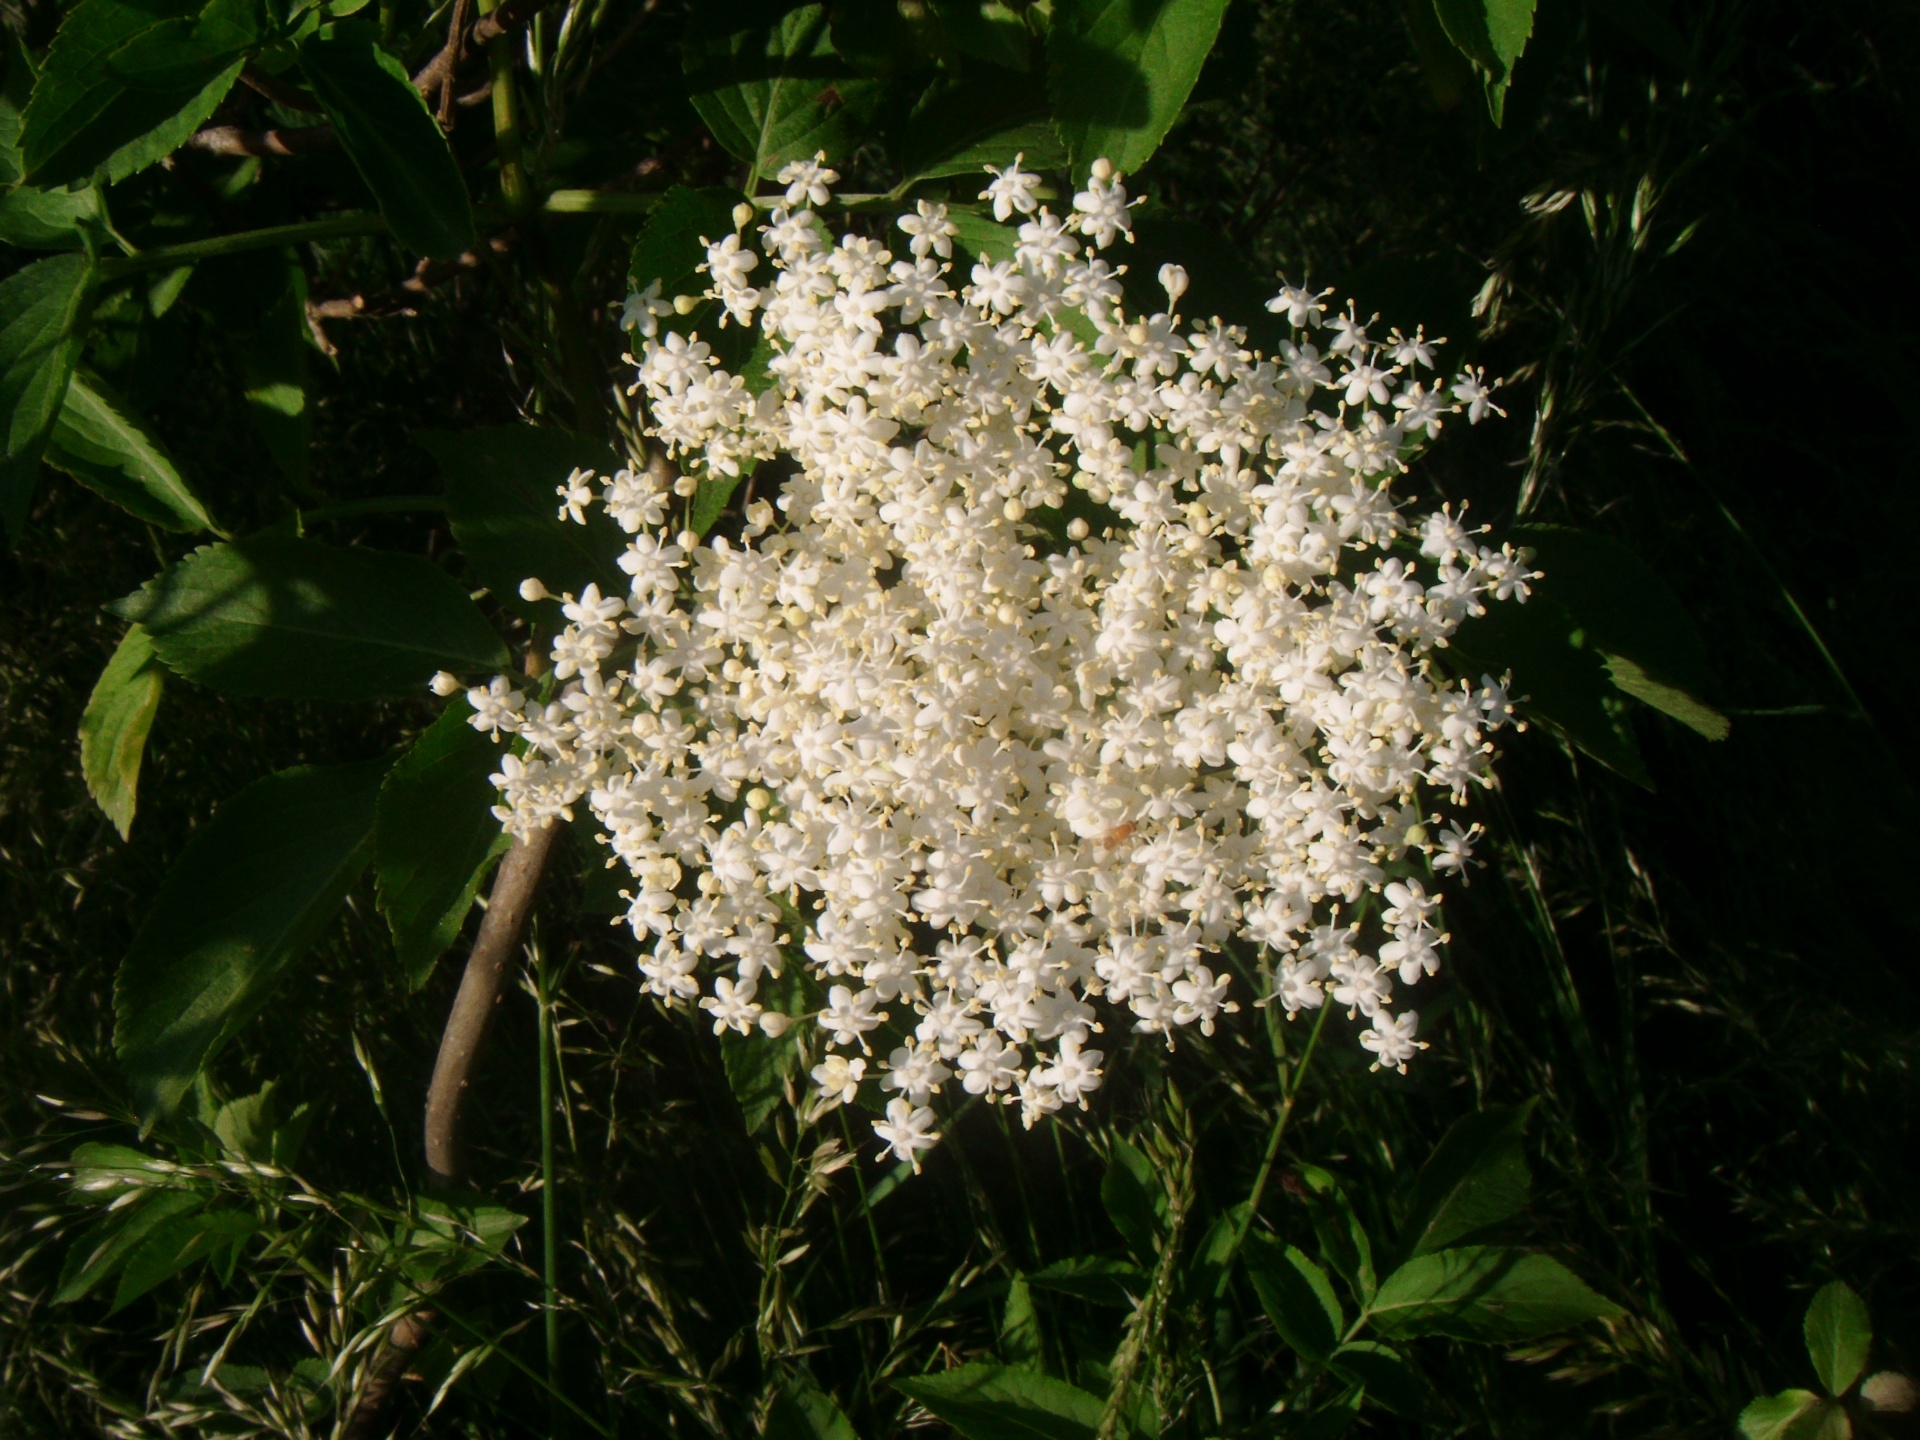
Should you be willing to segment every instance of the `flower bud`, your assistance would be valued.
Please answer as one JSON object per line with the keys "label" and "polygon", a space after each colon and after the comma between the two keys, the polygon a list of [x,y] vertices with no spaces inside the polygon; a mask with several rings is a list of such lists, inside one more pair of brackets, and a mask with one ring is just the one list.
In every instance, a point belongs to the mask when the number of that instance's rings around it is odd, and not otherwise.
{"label": "flower bud", "polygon": [[1009,522],[1018,522],[1024,519],[1027,512],[1025,504],[1017,497],[1011,497],[1006,500],[1002,508],[1003,515]]}
{"label": "flower bud", "polygon": [[1167,294],[1170,309],[1176,307],[1189,286],[1189,274],[1182,266],[1170,263],[1162,266],[1158,273],[1159,282]]}
{"label": "flower bud", "polygon": [[1092,164],[1090,171],[1092,178],[1103,183],[1111,181],[1115,175],[1115,169],[1111,161],[1105,157],[1099,157]]}
{"label": "flower bud", "polygon": [[753,218],[756,209],[751,204],[743,202],[732,209],[732,218],[735,229],[739,230],[745,227]]}
{"label": "flower bud", "polygon": [[763,1010],[757,1018],[757,1023],[763,1034],[772,1039],[779,1039],[791,1026],[794,1018],[775,1011]]}
{"label": "flower bud", "polygon": [[689,315],[702,303],[700,297],[692,295],[679,295],[673,302],[675,313],[682,316]]}
{"label": "flower bud", "polygon": [[1090,527],[1087,521],[1083,518],[1076,517],[1069,522],[1066,528],[1067,537],[1071,540],[1077,542],[1086,540],[1090,533]]}
{"label": "flower bud", "polygon": [[463,688],[460,681],[449,672],[442,670],[434,675],[430,683],[430,689],[435,695],[443,698],[452,696]]}
{"label": "flower bud", "polygon": [[536,603],[551,598],[550,593],[539,578],[527,578],[520,583],[519,594],[523,601],[530,603]]}

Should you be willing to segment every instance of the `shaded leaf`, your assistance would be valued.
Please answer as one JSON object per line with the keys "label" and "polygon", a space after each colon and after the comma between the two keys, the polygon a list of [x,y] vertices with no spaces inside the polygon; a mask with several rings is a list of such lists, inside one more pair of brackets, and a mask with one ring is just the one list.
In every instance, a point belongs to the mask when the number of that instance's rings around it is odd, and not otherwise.
{"label": "shaded leaf", "polygon": [[82,771],[89,793],[123,838],[128,838],[136,807],[137,786],[148,735],[162,695],[165,672],[153,653],[150,638],[139,625],[129,627],[91,693],[79,727]]}
{"label": "shaded leaf", "polygon": [[1452,1125],[1416,1177],[1402,1230],[1402,1254],[1411,1256],[1441,1249],[1478,1235],[1519,1213],[1528,1199],[1530,1179],[1520,1140],[1535,1103],[1531,1100],[1517,1107],[1495,1107],[1462,1117]]}
{"label": "shaded leaf", "polygon": [[1084,178],[1093,159],[1104,157],[1125,173],[1138,170],[1153,154],[1185,104],[1218,33],[1227,0],[1064,0],[1055,6],[1050,46],[1049,90],[1056,125],[1067,146],[1074,179]]}
{"label": "shaded leaf", "polygon": [[207,1203],[206,1195],[185,1189],[158,1190],[136,1202],[110,1211],[68,1247],[54,1303],[67,1303],[82,1298],[121,1266],[144,1240],[169,1222],[194,1215]]}
{"label": "shaded leaf", "polygon": [[141,520],[173,531],[190,532],[215,528],[211,519],[158,441],[112,396],[103,382],[81,371],[72,377],[60,412],[46,445],[45,462]]}
{"label": "shaded leaf", "polygon": [[489,869],[510,843],[490,809],[497,795],[488,777],[499,768],[502,750],[467,722],[473,711],[458,698],[396,763],[382,784],[377,807],[373,855],[379,906],[392,931],[397,957],[412,989],[418,989],[430,975],[435,962],[455,940]]}
{"label": "shaded leaf", "polygon": [[973,1364],[938,1374],[893,1381],[893,1386],[968,1440],[1094,1440],[1105,1407],[1099,1398],[1053,1377],[1016,1367]]}
{"label": "shaded leaf", "polygon": [[282,1114],[280,1081],[272,1081],[255,1093],[225,1102],[214,1113],[208,1125],[225,1148],[235,1157],[287,1167],[295,1164],[315,1110],[305,1102]]}
{"label": "shaded leaf", "polygon": [[949,210],[949,219],[957,229],[954,241],[958,248],[978,259],[1004,262],[1013,260],[1018,239],[1015,227],[998,224],[980,210],[972,207],[956,206]]}
{"label": "shaded leaf", "polygon": [[260,14],[252,0],[214,0],[203,8],[160,0],[84,0],[67,14],[49,50],[22,120],[20,146],[26,180],[45,187],[86,179],[103,166],[110,182],[123,180],[178,147],[212,112],[236,80],[243,58],[261,42]]}
{"label": "shaded leaf", "polygon": [[153,1227],[126,1256],[109,1314],[117,1311],[199,1261],[241,1248],[262,1226],[255,1216],[235,1209],[222,1209],[174,1216]]}
{"label": "shaded leaf", "polygon": [[1572,617],[1585,645],[1603,657],[1613,685],[1690,726],[1708,739],[1725,739],[1730,723],[1702,698],[1711,691],[1707,644],[1669,584],[1628,547],[1606,536],[1566,526],[1518,526],[1503,537],[1530,549],[1542,578],[1535,587],[1539,594],[1556,602]]}
{"label": "shaded leaf", "polygon": [[[742,1035],[728,1028],[719,1037],[722,1060],[729,1087],[739,1107],[747,1134],[756,1133],[786,1097],[788,1081],[799,1073],[802,1058],[797,1029],[791,1028],[778,1038],[760,1033]],[[766,1009],[798,1018],[810,1008],[805,985],[797,966],[788,965],[779,977],[765,971],[759,979],[756,998]]]}
{"label": "shaded leaf", "polygon": [[1490,118],[1497,127],[1503,122],[1506,96],[1516,63],[1525,50],[1533,31],[1536,0],[1434,0],[1434,6],[1448,39],[1481,73]]}
{"label": "shaded leaf", "polygon": [[1030,1287],[1060,1293],[1086,1302],[1130,1310],[1145,1294],[1149,1279],[1146,1271],[1131,1262],[1107,1257],[1083,1256],[1058,1261],[1025,1277]]}
{"label": "shaded leaf", "polygon": [[1250,1232],[1242,1245],[1242,1259],[1258,1299],[1282,1339],[1299,1354],[1323,1362],[1337,1345],[1345,1328],[1345,1316],[1324,1270],[1300,1250],[1261,1232]]}
{"label": "shaded leaf", "polygon": [[415,431],[415,439],[435,457],[445,482],[451,528],[464,553],[470,575],[488,588],[497,602],[531,618],[553,623],[561,618],[555,601],[527,602],[518,595],[521,581],[536,576],[555,594],[576,593],[613,573],[624,542],[619,529],[596,507],[585,527],[558,519],[555,491],[577,467],[611,475],[621,462],[607,447],[556,428],[514,425],[453,432]]}
{"label": "shaded leaf", "polygon": [[1043,1341],[1038,1315],[1033,1302],[1032,1291],[1025,1277],[1016,1275],[1009,1284],[1000,1320],[998,1351],[1010,1366],[1037,1371],[1044,1369]]}
{"label": "shaded leaf", "polygon": [[1790,1389],[1768,1397],[1757,1398],[1743,1409],[1738,1419],[1738,1427],[1745,1440],[1815,1440],[1823,1427],[1828,1407],[1813,1391]]}
{"label": "shaded leaf", "polygon": [[369,858],[377,794],[387,763],[382,760],[350,765],[295,768],[262,778],[226,802],[194,834],[165,880],[120,970],[115,990],[115,1044],[143,1109],[150,1115],[174,1110],[202,1067],[264,1005],[290,966],[330,922]]}
{"label": "shaded leaf", "polygon": [[160,658],[177,673],[226,693],[287,698],[352,700],[418,692],[437,670],[494,673],[508,664],[507,650],[460,584],[424,558],[374,550],[337,548],[286,534],[262,533],[237,542],[202,547],[113,608],[147,627]]}
{"label": "shaded leaf", "polygon": [[1150,1160],[1135,1146],[1122,1138],[1114,1140],[1112,1158],[1102,1179],[1101,1198],[1110,1220],[1139,1259],[1149,1259],[1157,1253],[1160,1233],[1165,1222],[1166,1202],[1164,1189]]}
{"label": "shaded leaf", "polygon": [[24,527],[44,448],[58,417],[75,368],[92,291],[95,266],[84,253],[47,258],[27,265],[0,282],[0,440],[4,440],[4,458],[0,458],[0,518],[16,541]]}
{"label": "shaded leaf", "polygon": [[377,28],[365,22],[347,20],[319,32],[300,46],[300,67],[335,129],[342,146],[372,193],[394,237],[407,249],[439,259],[453,259],[474,245],[473,218],[467,188],[443,134],[402,65],[380,46]]}
{"label": "shaded leaf", "polygon": [[855,70],[833,48],[825,5],[738,4],[700,7],[683,43],[683,66],[691,102],[723,148],[750,164],[753,180],[769,179],[787,162],[823,152],[833,161],[847,161],[866,128],[880,95],[878,83]]}
{"label": "shaded leaf", "polygon": [[763,1432],[763,1440],[859,1440],[857,1433],[832,1397],[806,1381],[795,1381],[782,1388],[776,1395],[770,1407]]}
{"label": "shaded leaf", "polygon": [[1804,1318],[1803,1329],[1807,1350],[1818,1377],[1830,1396],[1843,1397],[1864,1373],[1872,1338],[1871,1319],[1861,1297],[1843,1282],[1834,1281],[1822,1287],[1813,1298]]}
{"label": "shaded leaf", "polygon": [[656,279],[661,282],[661,294],[668,298],[706,288],[704,277],[695,272],[706,259],[706,245],[736,233],[733,211],[748,198],[741,192],[727,187],[690,188],[676,185],[665,192],[651,209],[631,252],[629,274],[636,287],[643,289]]}
{"label": "shaded leaf", "polygon": [[1596,1293],[1558,1261],[1548,1256],[1504,1247],[1468,1246],[1417,1255],[1384,1279],[1366,1315],[1374,1330],[1388,1337],[1447,1335],[1466,1340],[1513,1341],[1535,1338],[1590,1320],[1617,1317],[1622,1310]]}
{"label": "shaded leaf", "polygon": [[970,66],[963,76],[949,77],[928,87],[911,112],[901,133],[900,164],[910,183],[941,177],[972,175],[987,180],[982,167],[990,163],[1005,168],[1020,154],[1024,168],[1041,171],[1065,168],[1069,156],[1049,118],[1044,93],[1024,75],[992,65]]}
{"label": "shaded leaf", "polygon": [[1412,1420],[1420,1420],[1424,1410],[1424,1388],[1418,1372],[1401,1354],[1386,1345],[1368,1341],[1354,1341],[1340,1346],[1328,1358],[1328,1367],[1338,1376],[1362,1387],[1368,1397],[1395,1415]]}

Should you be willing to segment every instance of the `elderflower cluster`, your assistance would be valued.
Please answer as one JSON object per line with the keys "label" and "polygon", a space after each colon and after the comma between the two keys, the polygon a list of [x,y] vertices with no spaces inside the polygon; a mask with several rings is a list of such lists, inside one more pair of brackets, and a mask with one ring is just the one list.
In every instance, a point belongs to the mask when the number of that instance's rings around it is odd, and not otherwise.
{"label": "elderflower cluster", "polygon": [[[520,836],[587,805],[620,868],[646,989],[668,1002],[697,1002],[719,1031],[818,1031],[817,1104],[842,1103],[873,1082],[891,1097],[875,1133],[907,1161],[936,1141],[933,1097],[949,1087],[1021,1109],[1027,1124],[1096,1090],[1115,1026],[1168,1037],[1237,1009],[1230,943],[1243,941],[1289,1016],[1330,1003],[1367,1022],[1358,1042],[1399,1070],[1424,1045],[1399,994],[1439,968],[1441,898],[1415,877],[1463,868],[1478,829],[1450,816],[1489,775],[1492,733],[1512,718],[1502,682],[1450,678],[1433,657],[1462,619],[1527,593],[1526,555],[1484,547],[1450,510],[1404,516],[1389,490],[1408,451],[1460,412],[1476,422],[1493,404],[1479,373],[1439,380],[1430,342],[1327,310],[1326,296],[1287,286],[1269,305],[1294,335],[1267,356],[1232,324],[1181,318],[1185,272],[1163,268],[1166,311],[1132,314],[1104,250],[1129,233],[1131,201],[1104,161],[1064,215],[1050,212],[1016,161],[982,195],[1018,231],[970,265],[955,256],[949,211],[924,201],[898,221],[907,254],[856,234],[832,243],[814,212],[837,177],[817,161],[788,168],[786,200],[752,240],[736,232],[707,244],[707,298],[757,338],[759,383],[724,369],[707,342],[659,329],[676,307],[651,290],[631,307],[650,434],[679,465],[573,475],[560,488],[563,516],[600,504],[628,535],[623,585],[566,595],[545,704],[503,677],[469,693],[476,728],[516,739],[495,777],[505,829]],[[747,476],[732,539],[682,529],[690,482]],[[790,1016],[768,1001],[810,993]]]}

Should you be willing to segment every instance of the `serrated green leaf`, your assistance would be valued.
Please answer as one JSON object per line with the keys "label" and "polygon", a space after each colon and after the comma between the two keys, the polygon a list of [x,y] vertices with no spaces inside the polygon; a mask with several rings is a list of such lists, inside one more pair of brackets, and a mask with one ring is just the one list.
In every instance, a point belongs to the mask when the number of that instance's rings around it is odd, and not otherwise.
{"label": "serrated green leaf", "polygon": [[281,1103],[283,1092],[279,1081],[270,1081],[260,1091],[222,1103],[207,1122],[222,1145],[233,1157],[288,1167],[295,1164],[314,1113],[312,1105],[302,1102],[283,1114]]}
{"label": "serrated green leaf", "polygon": [[1362,1387],[1367,1397],[1397,1416],[1417,1422],[1424,1412],[1424,1387],[1418,1373],[1406,1358],[1388,1346],[1372,1341],[1354,1341],[1337,1347],[1328,1358],[1328,1368],[1338,1376]]}
{"label": "serrated green leaf", "polygon": [[859,1440],[857,1433],[832,1397],[807,1381],[795,1381],[782,1388],[775,1396],[762,1432],[763,1440]]}
{"label": "serrated green leaf", "polygon": [[460,584],[425,558],[358,548],[338,548],[286,534],[259,534],[238,542],[202,547],[113,608],[147,627],[160,658],[177,673],[224,693],[285,698],[352,700],[419,692],[439,669],[470,673],[498,672],[508,664],[508,651]]}
{"label": "serrated green leaf", "polygon": [[1859,1379],[1865,1369],[1872,1338],[1871,1318],[1861,1297],[1843,1282],[1831,1281],[1814,1295],[1804,1318],[1803,1331],[1808,1353],[1823,1387],[1834,1397],[1844,1396]]}
{"label": "serrated green leaf", "polygon": [[45,450],[45,462],[141,520],[176,532],[193,532],[216,527],[161,445],[96,377],[75,372]]}
{"label": "serrated green leaf", "polygon": [[1610,537],[1565,526],[1518,526],[1502,538],[1530,549],[1542,577],[1535,585],[1538,595],[1556,602],[1572,618],[1586,646],[1601,657],[1613,685],[1681,721],[1709,739],[1724,739],[1730,723],[1702,698],[1712,689],[1707,644],[1669,584],[1629,548]]}
{"label": "serrated green leaf", "polygon": [[[755,1134],[785,1099],[789,1080],[798,1075],[802,1057],[796,1031],[791,1028],[778,1038],[758,1033],[743,1035],[728,1028],[718,1037],[722,1062],[730,1091],[739,1107],[746,1134]],[[781,976],[763,973],[758,983],[757,1000],[769,1010],[798,1018],[810,1009],[803,980],[797,967],[788,965]]]}
{"label": "serrated green leaf", "polygon": [[162,695],[165,674],[152,649],[150,638],[139,625],[130,626],[93,689],[80,722],[79,739],[83,774],[89,793],[123,838],[128,838],[136,807],[137,785],[148,735]]}
{"label": "serrated green leaf", "polygon": [[1334,1175],[1318,1166],[1296,1165],[1295,1172],[1308,1186],[1308,1202],[1323,1261],[1350,1286],[1363,1303],[1370,1300],[1377,1286],[1372,1241]]}
{"label": "serrated green leaf", "polygon": [[1449,40],[1480,72],[1490,118],[1497,127],[1503,123],[1505,101],[1516,63],[1525,51],[1533,32],[1536,0],[1433,0],[1434,8]]}
{"label": "serrated green leaf", "polygon": [[349,765],[295,768],[264,777],[223,804],[194,834],[165,880],[121,967],[115,990],[115,1045],[144,1112],[164,1115],[176,1108],[202,1066],[267,1002],[287,971],[335,916],[370,855],[377,796],[386,760]]}
{"label": "serrated green leaf", "polygon": [[98,216],[97,192],[90,188],[72,192],[23,186],[0,192],[0,243],[25,249],[68,250],[82,247],[81,221]]}
{"label": "serrated green leaf", "polygon": [[1055,6],[1050,46],[1049,90],[1055,122],[1069,152],[1073,177],[1083,178],[1094,159],[1104,157],[1125,173],[1138,170],[1154,153],[1183,108],[1219,31],[1227,0],[1064,0]]}
{"label": "serrated green leaf", "polygon": [[1558,1261],[1548,1256],[1505,1247],[1465,1246],[1417,1255],[1384,1279],[1365,1316],[1375,1332],[1392,1339],[1434,1334],[1491,1342],[1527,1340],[1591,1320],[1618,1317],[1623,1311],[1596,1293]]}
{"label": "serrated green leaf", "polygon": [[830,160],[846,161],[861,138],[881,95],[877,82],[860,74],[833,50],[826,6],[817,4],[786,8],[774,3],[700,7],[683,43],[683,67],[691,101],[721,146],[750,164],[753,181],[771,178],[785,163],[824,152]]}
{"label": "serrated green leaf", "polygon": [[954,241],[958,248],[980,260],[1011,262],[1019,239],[1015,227],[998,223],[974,207],[956,206],[949,210],[949,219],[956,229]]}
{"label": "serrated green leaf", "polygon": [[377,808],[374,855],[379,906],[392,931],[397,956],[412,990],[424,984],[437,960],[457,937],[487,872],[510,844],[490,808],[497,795],[487,777],[500,767],[501,749],[467,722],[472,712],[463,699],[457,699],[395,764],[382,785]]}
{"label": "serrated green leaf", "polygon": [[1820,1397],[1810,1390],[1790,1389],[1771,1396],[1757,1398],[1743,1409],[1738,1419],[1738,1427],[1745,1440],[1812,1440],[1811,1431],[1818,1429],[1824,1407]]}
{"label": "serrated green leaf", "polygon": [[126,1254],[109,1314],[115,1313],[195,1263],[242,1247],[262,1226],[254,1215],[230,1208],[173,1216],[155,1226]]}
{"label": "serrated green leaf", "polygon": [[1324,1362],[1346,1329],[1343,1311],[1324,1270],[1297,1248],[1258,1231],[1246,1235],[1241,1256],[1258,1299],[1282,1339],[1301,1356]]}
{"label": "serrated green leaf", "polygon": [[1094,1440],[1105,1407],[1099,1398],[1060,1380],[1022,1368],[975,1364],[936,1374],[891,1382],[893,1386],[968,1440]]}
{"label": "serrated green leaf", "polygon": [[1167,1205],[1164,1189],[1151,1161],[1134,1145],[1123,1139],[1115,1140],[1111,1160],[1101,1182],[1101,1199],[1111,1221],[1138,1259],[1150,1259],[1157,1253],[1160,1233],[1164,1225]]}
{"label": "serrated green leaf", "polygon": [[53,1297],[55,1303],[67,1303],[80,1299],[121,1266],[147,1237],[168,1223],[195,1215],[206,1203],[208,1196],[185,1189],[158,1190],[131,1204],[110,1211],[71,1244],[64,1261],[59,1286]]}
{"label": "serrated green leaf", "polygon": [[984,165],[1008,166],[1019,156],[1025,169],[1041,171],[1065,168],[1069,156],[1050,120],[1044,92],[1025,75],[993,65],[979,65],[929,86],[909,116],[900,136],[900,164],[910,183],[949,176],[974,175],[985,181]]}
{"label": "serrated green leaf", "polygon": [[1607,707],[1618,693],[1601,654],[1584,646],[1584,635],[1574,617],[1548,594],[1536,594],[1526,602],[1496,601],[1487,604],[1485,615],[1465,620],[1450,639],[1447,651],[1457,671],[1467,678],[1512,676],[1512,692],[1524,717],[1543,722],[1573,745],[1636,784],[1651,791],[1652,781],[1632,734]]}
{"label": "serrated green leaf", "polygon": [[1001,1314],[998,1333],[998,1353],[1006,1363],[1017,1368],[1039,1371],[1044,1369],[1044,1345],[1031,1288],[1024,1277],[1016,1275],[1010,1282]]}
{"label": "serrated green leaf", "polygon": [[1522,1132],[1536,1102],[1529,1101],[1519,1106],[1490,1108],[1458,1119],[1448,1130],[1415,1179],[1402,1232],[1401,1254],[1411,1256],[1445,1248],[1478,1236],[1517,1214],[1527,1202],[1531,1179],[1521,1145]]}
{"label": "serrated green leaf", "polygon": [[95,275],[93,260],[82,253],[48,258],[27,265],[0,282],[0,440],[4,440],[4,458],[0,460],[0,519],[17,542],[24,526],[45,445],[58,418],[76,365]]}
{"label": "serrated green leaf", "polygon": [[451,528],[465,556],[469,575],[488,588],[496,601],[524,615],[551,623],[560,617],[553,601],[527,602],[518,595],[521,581],[538,577],[554,595],[578,592],[615,574],[624,539],[617,527],[596,507],[583,527],[558,518],[556,490],[578,468],[610,476],[621,463],[605,446],[558,429],[520,425],[482,428],[457,432],[416,431],[415,439],[436,458],[445,483]]}
{"label": "serrated green leaf", "polygon": [[1058,1261],[1025,1277],[1030,1287],[1066,1295],[1084,1302],[1129,1310],[1145,1295],[1149,1277],[1141,1267],[1128,1261],[1102,1256],[1080,1256]]}
{"label": "serrated green leaf", "polygon": [[377,28],[362,21],[346,21],[320,31],[300,45],[300,68],[336,131],[342,147],[372,193],[392,234],[407,249],[439,259],[454,259],[474,245],[474,223],[467,187],[443,134],[402,65],[380,46]]}
{"label": "serrated green leaf", "polygon": [[48,54],[23,117],[20,143],[25,179],[39,186],[55,186],[86,179],[104,166],[110,182],[123,180],[176,148],[209,115],[236,79],[245,56],[261,42],[260,17],[252,0],[214,0],[203,8],[160,0],[85,0],[67,14]]}

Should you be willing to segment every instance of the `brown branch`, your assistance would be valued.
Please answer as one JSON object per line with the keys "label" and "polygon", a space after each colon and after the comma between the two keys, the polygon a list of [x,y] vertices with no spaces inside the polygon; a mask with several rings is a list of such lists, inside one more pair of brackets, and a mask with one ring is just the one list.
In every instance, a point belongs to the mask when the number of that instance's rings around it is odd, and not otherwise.
{"label": "brown branch", "polygon": [[367,1369],[338,1440],[365,1440],[372,1435],[394,1389],[405,1376],[414,1358],[430,1337],[434,1311],[421,1310],[403,1316],[393,1324],[383,1339]]}
{"label": "brown branch", "polygon": [[[475,249],[445,262],[420,261],[411,276],[388,291],[373,295],[358,293],[352,296],[308,302],[307,311],[311,322],[344,319],[410,318],[418,313],[417,305],[432,289],[479,267],[485,258],[481,251]],[[513,238],[509,232],[490,238],[485,249],[494,254],[504,254],[512,250]]]}
{"label": "brown branch", "polygon": [[443,130],[451,128],[454,95],[458,71],[464,55],[464,43],[472,9],[472,0],[454,0],[446,45],[450,55],[439,85],[439,101],[437,109],[437,120]]}
{"label": "brown branch", "polygon": [[460,1133],[460,1112],[475,1061],[498,1002],[548,856],[561,828],[555,822],[516,842],[507,853],[494,880],[488,906],[445,1027],[427,1097],[424,1140],[429,1181],[434,1188],[453,1188],[463,1182],[465,1168]]}
{"label": "brown branch", "polygon": [[338,144],[338,138],[332,125],[323,123],[315,126],[286,129],[248,130],[232,125],[211,126],[194,133],[187,142],[190,147],[224,156],[292,156],[332,149]]}
{"label": "brown branch", "polygon": [[287,108],[310,113],[322,113],[322,106],[312,94],[297,85],[262,70],[252,64],[243,67],[240,78],[242,83],[268,99]]}
{"label": "brown branch", "polygon": [[518,28],[553,0],[507,0],[490,14],[480,18],[463,37],[455,36],[413,77],[413,83],[423,96],[430,96],[442,86],[448,77],[466,55],[482,50],[487,43]]}

